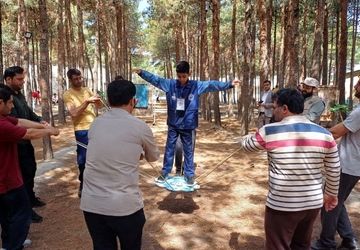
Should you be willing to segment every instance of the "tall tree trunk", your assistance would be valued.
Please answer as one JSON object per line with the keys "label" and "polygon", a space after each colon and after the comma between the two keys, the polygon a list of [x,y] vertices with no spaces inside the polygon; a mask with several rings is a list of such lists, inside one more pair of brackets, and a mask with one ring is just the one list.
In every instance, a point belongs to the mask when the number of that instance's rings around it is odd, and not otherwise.
{"label": "tall tree trunk", "polygon": [[66,44],[66,52],[67,61],[68,65],[72,68],[76,68],[76,58],[77,58],[75,49],[73,49],[73,46],[75,46],[75,42],[73,30],[73,24],[71,14],[71,0],[65,0],[65,8],[66,24],[65,28]]}
{"label": "tall tree trunk", "polygon": [[49,59],[48,63],[49,81],[48,85],[49,87],[49,93],[48,98],[49,96],[49,100],[50,110],[49,108],[50,115],[49,113],[50,118],[50,122],[51,126],[54,126],[54,120],[52,108],[52,100],[53,90],[52,73],[53,75],[52,68],[52,64],[53,66],[52,60],[53,42],[53,38],[51,30],[50,29],[49,36],[49,55],[48,53]]}
{"label": "tall tree trunk", "polygon": [[17,24],[16,43],[17,41],[16,54],[16,63],[17,65],[25,67],[24,62],[24,55],[26,44],[24,34],[27,28],[26,21],[26,13],[25,4],[24,0],[18,0],[18,12],[17,20],[18,20]]}
{"label": "tall tree trunk", "polygon": [[3,38],[2,31],[2,1],[0,1],[0,82],[3,82],[3,75],[4,69],[3,58],[2,41],[2,36]]}
{"label": "tall tree trunk", "polygon": [[177,18],[180,18],[176,15],[173,15],[172,17],[174,25],[173,30],[174,41],[175,51],[175,60],[177,64],[181,59],[182,61],[181,54],[181,25],[178,21]]}
{"label": "tall tree trunk", "polygon": [[125,77],[124,72],[124,57],[122,48],[123,42],[122,40],[127,38],[125,37],[127,36],[123,36],[123,5],[122,0],[114,0],[113,3],[115,7],[116,17],[116,32],[117,36],[116,37],[116,41],[117,45],[115,50],[116,52],[116,57],[117,65],[118,65],[116,73],[117,75],[121,75]]}
{"label": "tall tree trunk", "polygon": [[[213,13],[212,22],[212,41],[213,55],[213,59],[211,75],[211,79],[215,80],[219,80],[219,76],[220,54],[220,0],[212,0],[212,9]],[[211,94],[212,98],[212,108],[214,111],[214,118],[215,126],[221,127],[221,120],[219,104],[219,92],[217,91],[215,92]]]}
{"label": "tall tree trunk", "polygon": [[286,86],[290,87],[294,87],[297,85],[299,77],[299,64],[298,60],[299,44],[299,0],[290,0],[286,14],[288,16],[288,20],[286,23],[284,36],[285,46],[284,53],[285,57],[285,82]]}
{"label": "tall tree trunk", "polygon": [[273,41],[272,59],[272,82],[274,82],[275,76],[275,69],[276,69],[278,64],[276,62],[276,55],[277,37],[277,10],[278,9],[274,8],[274,24]]}
{"label": "tall tree trunk", "polygon": [[24,0],[18,0],[18,4],[19,8],[18,13],[18,27],[16,37],[18,47],[17,48],[16,53],[17,65],[21,66],[24,68],[27,75],[26,81],[24,87],[24,94],[26,98],[28,104],[31,105],[31,84],[29,76],[29,40],[25,38],[25,33],[27,30],[27,26],[26,9]]}
{"label": "tall tree trunk", "polygon": [[[102,58],[102,41],[101,37],[102,37],[101,27],[100,12],[98,8],[97,8],[96,14],[97,14],[96,24],[97,32],[97,40],[98,42],[96,48],[97,53],[96,53],[98,56],[98,65],[99,63],[98,69],[96,67],[95,70],[94,70],[97,77],[96,78],[97,82],[103,83],[103,77]],[[98,75],[97,70],[99,73]],[[98,5],[96,6],[98,7]],[[107,83],[109,83],[108,81]]]}
{"label": "tall tree trunk", "polygon": [[58,39],[57,43],[58,49],[57,47],[58,71],[57,81],[58,91],[58,120],[59,124],[63,124],[62,125],[66,123],[65,108],[63,97],[65,84],[65,77],[64,79],[65,71],[65,61],[64,38],[64,27],[63,10],[64,0],[59,0],[58,5],[58,18],[59,18],[57,26]]}
{"label": "tall tree trunk", "polygon": [[332,80],[331,78],[331,74],[336,72],[333,71],[333,65],[332,65],[334,53],[333,54],[334,41],[335,37],[334,39],[335,30],[334,32],[333,22],[332,21],[331,34],[331,38],[330,45],[331,43],[330,52],[330,59],[329,64],[328,81],[330,85],[331,79],[335,85],[334,81],[334,77]]}
{"label": "tall tree trunk", "polygon": [[[208,50],[207,31],[206,10],[206,0],[200,0],[200,34],[201,38],[200,55],[200,80],[206,80],[208,75],[208,69],[209,65],[208,58]],[[202,116],[205,120],[207,118],[206,109],[206,94],[205,94],[201,96],[201,104]]]}
{"label": "tall tree trunk", "polygon": [[320,81],[321,71],[321,49],[323,41],[324,18],[325,1],[326,0],[318,0],[317,3],[317,8],[315,20],[314,42],[314,44],[312,54],[312,64],[310,76]]}
{"label": "tall tree trunk", "polygon": [[345,102],[345,80],[346,68],[347,46],[347,9],[348,1],[346,0],[339,0],[340,4],[341,27],[339,43],[339,56],[338,77],[339,99],[339,104],[344,104]]}
{"label": "tall tree trunk", "polygon": [[352,111],[353,105],[353,96],[352,98],[353,93],[354,67],[355,58],[355,54],[357,31],[358,24],[359,4],[359,0],[355,0],[354,4],[354,8],[353,13],[354,13],[353,18],[352,44],[351,59],[351,67],[350,86],[349,105],[349,107]]}
{"label": "tall tree trunk", "polygon": [[[231,49],[230,53],[231,57],[231,72],[232,78],[233,80],[236,76],[237,69],[238,65],[237,61],[236,42],[236,37],[237,35],[236,30],[237,14],[236,16],[237,10],[237,0],[233,0],[232,18],[231,25]],[[229,116],[233,116],[233,102],[229,101],[229,102],[228,106]]]}
{"label": "tall tree trunk", "polygon": [[35,51],[34,36],[36,34],[33,34],[31,38],[32,54],[32,68],[31,66],[32,72],[32,89],[35,90],[39,89],[37,81],[36,68],[37,63],[35,55]]}
{"label": "tall tree trunk", "polygon": [[328,45],[329,41],[328,34],[328,10],[327,3],[325,3],[324,14],[324,18],[323,37],[323,45],[322,43],[323,48],[322,65],[322,85],[328,85]]}
{"label": "tall tree trunk", "polygon": [[270,71],[270,61],[271,49],[269,41],[271,41],[271,36],[272,10],[268,7],[271,6],[271,0],[258,0],[257,3],[257,13],[259,20],[259,29],[260,51],[259,49],[260,56],[260,83],[263,83],[267,79],[269,79]]}
{"label": "tall tree trunk", "polygon": [[251,0],[244,0],[245,13],[243,27],[244,32],[243,41],[244,52],[243,55],[244,58],[242,66],[242,84],[241,99],[237,102],[241,102],[243,107],[241,121],[242,119],[243,133],[247,134],[249,130],[249,106],[251,98],[249,95],[250,74],[251,52],[252,47],[251,40],[252,26],[251,26],[253,11]]}
{"label": "tall tree trunk", "polygon": [[85,54],[84,47],[85,41],[83,29],[83,19],[82,4],[83,6],[82,0],[77,0],[77,11],[78,31],[78,38],[77,49],[78,53],[77,60],[77,64],[78,66],[81,70],[83,73],[85,70]]}
{"label": "tall tree trunk", "polygon": [[281,88],[285,86],[284,82],[285,70],[285,52],[289,49],[285,46],[287,46],[285,39],[287,39],[286,36],[286,29],[287,23],[289,18],[287,12],[288,12],[289,4],[287,1],[283,1],[285,2],[282,2],[281,15],[281,37],[280,42],[281,40],[279,58],[277,68],[277,81],[280,89]]}
{"label": "tall tree trunk", "polygon": [[303,80],[306,78],[307,74],[307,45],[308,47],[307,40],[307,24],[308,6],[306,5],[304,6],[303,15],[302,36],[302,41],[301,58],[302,62],[301,63],[301,79]]}
{"label": "tall tree trunk", "polygon": [[[110,67],[111,61],[111,56],[109,59],[109,46],[112,46],[109,42],[108,32],[108,28],[106,26],[106,18],[105,18],[103,2],[101,0],[97,0],[98,18],[98,26],[99,30],[98,32],[99,38],[101,33],[101,38],[102,43],[101,50],[103,50],[104,54],[105,72],[105,76],[106,82],[110,83],[111,75],[111,71]],[[102,80],[103,79],[100,79],[100,85]]]}
{"label": "tall tree trunk", "polygon": [[336,3],[338,7],[336,13],[336,25],[335,44],[335,65],[334,82],[335,86],[339,86],[339,80],[338,82],[339,72],[339,45],[340,27],[340,6],[339,2],[336,2]]}
{"label": "tall tree trunk", "polygon": [[125,79],[129,79],[129,74],[128,70],[129,66],[129,54],[128,38],[129,40],[128,31],[127,19],[126,16],[128,11],[127,10],[127,5],[124,6],[123,17],[123,35],[124,39],[122,39],[122,44],[121,53],[123,60],[123,66],[124,64],[123,70],[123,74],[125,77]]}
{"label": "tall tree trunk", "polygon": [[[254,90],[256,90],[256,73],[257,75],[256,68],[256,57],[255,53],[256,49],[256,21],[255,10],[253,10],[254,12],[251,17],[251,23],[250,21],[251,27],[251,48],[249,65],[250,69],[249,75],[250,77],[249,82],[248,97],[247,101],[250,102],[245,104],[245,108],[249,110],[247,112],[247,116],[246,120],[248,124],[246,125],[247,129],[249,128],[251,119],[253,113],[253,109],[254,108],[250,107],[251,101],[251,97],[255,96],[254,95]],[[259,97],[260,95],[260,88],[259,90]],[[256,91],[255,94],[256,96]]]}
{"label": "tall tree trunk", "polygon": [[[49,24],[46,4],[46,0],[38,0],[39,5],[40,27],[41,31],[40,46],[40,58],[41,56],[40,65],[40,70],[39,81],[41,90],[41,94],[42,100],[41,99],[42,114],[42,118],[49,123],[50,121],[50,110],[51,108],[49,86],[49,66],[48,68],[49,63],[48,26]],[[47,160],[53,158],[53,153],[51,141],[50,136],[48,136],[43,138],[43,158]]]}

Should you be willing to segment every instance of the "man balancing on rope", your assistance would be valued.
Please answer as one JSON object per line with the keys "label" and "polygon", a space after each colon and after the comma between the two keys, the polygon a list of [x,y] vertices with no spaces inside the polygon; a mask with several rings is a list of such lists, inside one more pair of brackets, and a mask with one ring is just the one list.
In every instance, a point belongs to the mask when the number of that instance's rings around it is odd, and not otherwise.
{"label": "man balancing on rope", "polygon": [[184,156],[184,178],[188,185],[194,185],[194,178],[195,174],[194,165],[194,144],[193,139],[195,130],[198,126],[199,96],[204,93],[215,91],[225,90],[239,84],[238,79],[231,82],[223,82],[211,80],[209,81],[203,81],[189,80],[190,72],[190,68],[189,63],[185,61],[180,61],[176,67],[177,79],[165,79],[140,69],[132,70],[149,83],[162,90],[166,93],[168,116],[167,120],[168,128],[168,133],[163,164],[162,173],[157,179],[158,182],[164,182],[171,171],[173,164],[175,147],[177,139],[180,135],[183,144]]}

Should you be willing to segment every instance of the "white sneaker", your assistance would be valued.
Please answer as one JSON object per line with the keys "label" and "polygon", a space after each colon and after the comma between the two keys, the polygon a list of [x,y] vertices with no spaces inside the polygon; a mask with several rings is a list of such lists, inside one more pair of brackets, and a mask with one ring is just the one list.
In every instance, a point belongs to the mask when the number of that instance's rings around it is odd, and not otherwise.
{"label": "white sneaker", "polygon": [[32,243],[33,242],[29,239],[26,239],[23,244],[23,246],[24,248],[29,247]]}

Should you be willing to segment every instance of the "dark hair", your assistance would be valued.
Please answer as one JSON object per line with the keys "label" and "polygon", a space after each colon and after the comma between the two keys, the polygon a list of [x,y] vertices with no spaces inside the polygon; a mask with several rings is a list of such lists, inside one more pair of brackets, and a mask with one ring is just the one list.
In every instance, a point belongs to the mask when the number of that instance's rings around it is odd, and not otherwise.
{"label": "dark hair", "polygon": [[263,84],[268,83],[272,84],[271,83],[271,81],[267,79],[263,81]]}
{"label": "dark hair", "polygon": [[81,75],[81,72],[77,69],[72,68],[67,71],[67,75],[68,79],[72,79],[72,76],[75,76],[73,75],[77,76]]}
{"label": "dark hair", "polygon": [[6,85],[2,84],[0,84],[0,99],[4,101],[5,102],[6,102],[11,99],[12,92],[11,88]]}
{"label": "dark hair", "polygon": [[110,82],[107,88],[107,95],[110,106],[119,106],[128,104],[131,99],[135,96],[136,92],[136,88],[134,84],[130,81],[126,80],[115,80],[111,82]]}
{"label": "dark hair", "polygon": [[7,68],[4,72],[4,76],[2,77],[6,80],[7,77],[13,78],[17,74],[22,74],[24,73],[24,69],[22,67],[18,66],[14,66]]}
{"label": "dark hair", "polygon": [[187,73],[187,75],[190,71],[190,66],[188,62],[186,61],[181,61],[177,64],[176,68],[176,72],[179,73]]}
{"label": "dark hair", "polygon": [[304,108],[304,99],[302,94],[297,90],[296,89],[284,88],[285,89],[281,89],[275,94],[275,101],[279,107],[280,106],[287,105],[288,108],[290,112],[296,114],[300,114],[303,112]]}
{"label": "dark hair", "polygon": [[120,75],[116,75],[118,76],[115,76],[114,80],[124,80],[124,78]]}

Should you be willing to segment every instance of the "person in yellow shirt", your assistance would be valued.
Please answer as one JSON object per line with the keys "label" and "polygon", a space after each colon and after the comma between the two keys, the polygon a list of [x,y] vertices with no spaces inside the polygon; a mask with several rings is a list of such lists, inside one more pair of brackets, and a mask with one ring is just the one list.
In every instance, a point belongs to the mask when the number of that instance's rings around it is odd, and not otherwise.
{"label": "person in yellow shirt", "polygon": [[86,156],[86,149],[88,142],[88,131],[92,122],[93,122],[96,116],[96,108],[99,108],[101,104],[101,101],[99,96],[93,94],[89,88],[83,86],[83,79],[81,73],[78,69],[68,69],[67,76],[71,86],[64,94],[63,97],[66,107],[72,119],[75,135],[77,146],[77,162],[79,170],[79,177],[80,185],[78,195],[81,198],[81,194],[83,185],[83,173],[85,168]]}

